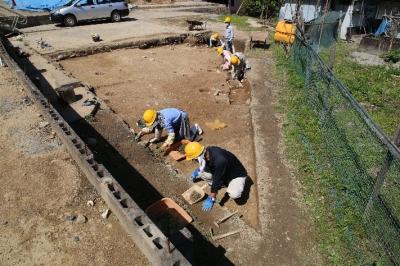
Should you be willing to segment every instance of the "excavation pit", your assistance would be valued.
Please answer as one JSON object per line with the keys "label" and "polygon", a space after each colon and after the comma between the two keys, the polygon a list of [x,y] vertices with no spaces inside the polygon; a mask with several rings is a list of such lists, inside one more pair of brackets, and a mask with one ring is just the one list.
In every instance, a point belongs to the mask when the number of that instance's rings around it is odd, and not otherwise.
{"label": "excavation pit", "polygon": [[[133,126],[142,115],[144,110],[150,108],[160,109],[168,107],[177,107],[188,112],[191,124],[197,123],[204,129],[203,144],[220,146],[234,153],[247,169],[249,177],[255,182],[255,171],[253,143],[253,133],[250,114],[250,86],[246,80],[242,83],[235,81],[226,82],[227,73],[219,70],[222,59],[218,56],[215,50],[202,46],[192,47],[187,44],[158,47],[144,50],[138,49],[124,49],[61,61],[62,66],[76,78],[95,88],[96,94],[124,120]],[[226,206],[233,209],[238,208],[250,225],[257,228],[257,207],[255,186],[251,186],[249,195],[245,195],[245,204],[241,205],[229,200]],[[166,157],[164,158],[186,177],[197,165],[193,162],[182,161],[175,162]],[[227,125],[224,129],[215,130],[206,126],[217,119]],[[221,101],[222,96],[227,100]],[[165,185],[169,185],[166,180]]]}

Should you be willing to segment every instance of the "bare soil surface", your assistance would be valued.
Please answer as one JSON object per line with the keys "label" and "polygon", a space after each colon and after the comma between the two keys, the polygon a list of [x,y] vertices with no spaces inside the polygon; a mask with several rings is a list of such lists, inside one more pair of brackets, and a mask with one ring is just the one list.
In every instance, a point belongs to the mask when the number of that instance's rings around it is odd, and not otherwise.
{"label": "bare soil surface", "polygon": [[[261,239],[260,235],[237,215],[224,224],[224,230],[235,230],[239,228],[243,230],[240,234],[215,242],[208,240],[210,226],[213,226],[213,221],[226,215],[228,211],[217,204],[210,213],[204,213],[201,209],[201,203],[193,206],[188,206],[180,195],[189,187],[185,176],[181,175],[179,171],[165,161],[134,141],[132,134],[121,118],[107,107],[104,101],[100,100],[102,106],[93,119],[83,119],[70,125],[88,145],[93,152],[97,161],[103,164],[125,189],[136,203],[144,210],[156,201],[164,197],[169,197],[176,201],[179,205],[189,212],[194,222],[188,226],[194,237],[193,252],[194,261],[196,265],[209,265],[215,263],[219,265],[231,265],[231,261],[238,265],[252,263],[256,249]],[[65,112],[65,108],[55,95],[54,91],[43,77],[39,75],[39,81],[36,82],[55,108],[60,112]],[[25,62],[24,68],[28,68],[28,72],[34,80],[38,75],[37,70],[30,69],[29,63]],[[50,72],[57,71],[40,64],[40,70],[46,69]],[[35,59],[32,55],[29,59]]]}
{"label": "bare soil surface", "polygon": [[168,4],[176,4],[174,3],[183,4],[190,4],[192,3],[185,0],[172,0],[174,1],[168,0],[130,0],[129,3],[140,5],[151,5]]}
{"label": "bare soil surface", "polygon": [[[151,107],[158,109],[169,107],[177,107],[187,111],[192,123],[199,123],[205,131],[203,143],[207,145],[217,145],[225,148],[237,155],[246,168],[251,178],[255,183],[253,139],[249,106],[250,87],[248,83],[226,83],[226,73],[218,70],[220,60],[213,49],[201,47],[189,47],[185,45],[161,47],[147,50],[134,49],[130,50],[121,50],[108,53],[62,61],[63,67],[77,78],[91,85],[96,88],[96,93],[117,113],[132,126],[140,118],[144,110]],[[232,201],[228,201],[226,207],[239,210],[247,221],[254,227],[258,227],[257,206],[257,199],[255,186],[251,186],[249,198],[245,204],[239,205]],[[167,158],[169,162],[186,176],[196,167],[195,163],[184,161],[177,163]],[[225,129],[213,130],[205,126],[205,122],[213,122],[216,118],[228,125]],[[227,103],[225,99],[230,99],[231,104]],[[218,91],[219,95],[215,96]]]}
{"label": "bare soil surface", "polygon": [[[113,23],[107,20],[81,23],[74,27],[64,27],[60,25],[52,24],[20,29],[24,33],[22,40],[18,39],[24,45],[28,46],[40,54],[45,55],[67,50],[75,50],[79,48],[91,48],[124,41],[133,41],[142,40],[146,38],[152,38],[182,34],[189,32],[185,19],[205,19],[212,15],[204,12],[213,10],[205,4],[203,7],[191,8],[165,8],[140,10],[135,10],[130,13],[129,17],[123,18],[121,22],[117,23]],[[103,41],[94,43],[91,37],[92,33],[98,33]],[[165,23],[165,18],[173,18],[179,21],[179,23]],[[48,45],[44,46],[39,44],[42,41]],[[219,23],[222,28],[224,23]]]}
{"label": "bare soil surface", "polygon": [[[0,257],[1,265],[133,265],[149,265],[147,260],[120,226],[116,217],[112,215],[107,219],[102,219],[100,215],[107,207],[91,185],[83,175],[54,135],[51,129],[40,116],[38,108],[33,104],[12,72],[7,68],[0,68],[0,184]],[[87,222],[69,221],[67,216],[77,216],[84,215]],[[89,208],[86,204],[88,200],[94,200],[94,206]]]}
{"label": "bare soil surface", "polygon": [[[188,207],[180,196],[189,186],[184,179],[197,166],[191,162],[175,162],[152,147],[153,154],[136,144],[121,122],[107,110],[100,110],[93,121],[72,125],[82,138],[95,138],[98,143],[89,147],[96,153],[96,158],[106,166],[143,209],[162,197],[170,197],[187,210],[194,219],[192,231],[195,235],[194,257],[197,264],[212,265],[229,265],[231,261],[238,265],[323,265],[315,244],[313,226],[302,202],[298,184],[285,159],[285,152],[280,132],[282,119],[274,113],[275,101],[282,87],[276,83],[273,75],[274,63],[269,52],[253,62],[249,78],[252,82],[253,89],[246,82],[242,85],[225,82],[225,73],[217,72],[220,61],[213,49],[181,45],[161,47],[147,50],[130,49],[62,61],[63,67],[77,78],[95,87],[98,96],[120,116],[132,126],[141,115],[144,109],[152,107],[157,109],[174,106],[188,111],[192,123],[197,122],[202,126],[205,132],[203,143],[207,145],[218,145],[226,148],[236,154],[246,167],[255,185],[250,186],[250,198],[239,204],[229,200],[225,205],[231,210],[237,209],[246,221],[263,233],[263,240],[250,230],[214,243],[207,238],[210,226],[216,218],[220,218],[216,207],[210,214],[203,214],[200,203]],[[66,49],[73,49],[93,45],[89,37],[91,32],[98,32],[104,39],[105,44],[121,40],[157,36],[164,34],[187,32],[185,18],[205,19],[216,16],[187,9],[157,9],[153,10],[138,10],[122,23],[93,23],[73,28],[64,28],[51,25],[28,29],[22,43],[43,54]],[[214,131],[204,124],[217,120],[227,124],[226,128]],[[234,218],[216,234],[243,227],[243,223],[231,228],[237,222]],[[52,44],[53,48],[42,50],[35,46],[40,37]],[[211,22],[206,26],[223,34],[224,23]],[[246,39],[249,33],[236,31],[237,39]],[[260,115],[255,120],[250,113],[250,104]],[[70,43],[65,41],[66,35],[74,37]],[[259,122],[252,128],[251,119]],[[262,144],[261,151],[253,147]],[[231,104],[226,103],[227,98],[231,100]]]}
{"label": "bare soil surface", "polygon": [[273,108],[278,105],[277,101],[280,92],[284,89],[283,84],[279,84],[274,76],[274,62],[272,52],[268,51],[260,58],[251,58],[252,70],[249,74],[252,87],[252,109],[255,139],[257,172],[258,178],[257,183],[259,194],[260,221],[265,241],[259,248],[259,255],[263,261],[269,261],[269,265],[324,265],[323,261],[320,255],[316,244],[314,227],[302,199],[300,185],[290,168],[290,163],[286,160],[285,149],[281,134],[281,130],[283,118],[278,116]]}
{"label": "bare soil surface", "polygon": [[262,238],[238,216],[224,224],[225,229],[232,230],[239,228],[244,230],[240,234],[223,241],[214,242],[209,240],[209,232],[214,220],[227,214],[217,203],[210,213],[204,213],[201,209],[201,203],[190,206],[185,202],[181,195],[189,186],[184,177],[173,167],[141,145],[137,144],[129,130],[119,117],[108,109],[104,108],[99,111],[89,123],[85,120],[72,124],[73,128],[83,139],[92,138],[96,139],[98,143],[89,145],[90,149],[94,152],[96,161],[102,163],[143,210],[147,209],[150,205],[164,197],[169,197],[188,212],[194,220],[188,227],[194,237],[193,246],[193,261],[195,265],[231,265],[232,262],[239,265],[253,263],[257,248]]}

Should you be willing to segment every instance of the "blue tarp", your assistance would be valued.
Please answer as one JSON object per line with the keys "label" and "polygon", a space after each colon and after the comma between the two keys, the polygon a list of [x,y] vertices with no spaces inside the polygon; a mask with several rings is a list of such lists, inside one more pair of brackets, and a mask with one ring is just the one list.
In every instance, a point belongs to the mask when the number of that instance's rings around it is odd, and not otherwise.
{"label": "blue tarp", "polygon": [[[39,0],[14,0],[16,4],[17,5],[13,8],[16,9],[20,10],[39,11],[49,11],[53,9],[64,5],[69,2],[71,1],[69,0],[45,0],[47,1]],[[11,6],[12,4],[12,0],[3,0]]]}
{"label": "blue tarp", "polygon": [[390,21],[386,18],[383,18],[383,19],[379,27],[375,33],[373,34],[377,37],[378,37],[387,32],[388,29],[390,29],[391,25]]}

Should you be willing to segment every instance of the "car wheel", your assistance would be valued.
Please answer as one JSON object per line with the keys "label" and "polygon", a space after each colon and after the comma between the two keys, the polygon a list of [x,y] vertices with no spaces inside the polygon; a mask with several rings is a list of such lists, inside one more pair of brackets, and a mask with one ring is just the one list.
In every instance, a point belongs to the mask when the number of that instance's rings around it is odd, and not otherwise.
{"label": "car wheel", "polygon": [[77,22],[75,17],[72,15],[66,15],[64,18],[64,25],[68,27],[72,27],[76,25],[76,21]]}
{"label": "car wheel", "polygon": [[111,15],[111,19],[113,22],[117,22],[121,21],[121,16],[119,12],[120,11],[113,11]]}

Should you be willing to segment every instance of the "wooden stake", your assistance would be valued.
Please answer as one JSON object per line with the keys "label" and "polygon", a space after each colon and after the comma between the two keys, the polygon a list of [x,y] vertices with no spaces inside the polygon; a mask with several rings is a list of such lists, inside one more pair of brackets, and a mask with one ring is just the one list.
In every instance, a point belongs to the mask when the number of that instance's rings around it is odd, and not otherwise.
{"label": "wooden stake", "polygon": [[[388,172],[393,161],[393,157],[389,151],[382,166],[379,172],[378,172],[374,187],[369,200],[366,207],[364,211],[363,217],[364,221],[368,216],[373,204],[373,202],[378,196],[386,178]],[[400,125],[399,125],[394,136],[393,141],[396,146],[400,146]]]}
{"label": "wooden stake", "polygon": [[241,229],[236,230],[223,234],[219,235],[215,235],[214,236],[213,231],[211,227],[210,230],[212,240],[219,240],[226,237],[239,233],[243,230]]}
{"label": "wooden stake", "polygon": [[219,229],[219,224],[223,223],[224,222],[230,218],[237,213],[239,212],[237,210],[221,218],[216,220],[214,223]]}

